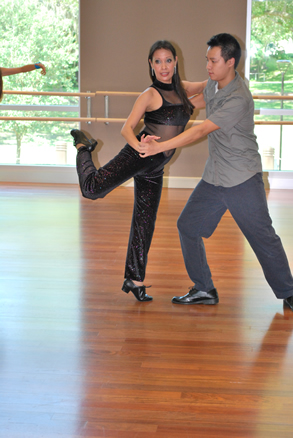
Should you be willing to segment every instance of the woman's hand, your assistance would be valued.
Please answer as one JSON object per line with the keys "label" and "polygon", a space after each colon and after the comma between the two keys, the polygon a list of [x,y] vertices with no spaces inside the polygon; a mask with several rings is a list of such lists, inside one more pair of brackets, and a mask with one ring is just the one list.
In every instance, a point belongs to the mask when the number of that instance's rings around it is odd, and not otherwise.
{"label": "woman's hand", "polygon": [[143,143],[143,144],[151,142],[153,140],[159,140],[160,138],[160,137],[153,135],[147,135],[146,137],[144,133],[141,137],[141,143]]}
{"label": "woman's hand", "polygon": [[148,156],[156,155],[156,154],[160,153],[159,146],[161,144],[156,141],[160,139],[160,137],[148,135],[146,137],[143,133],[141,140],[139,144],[139,149],[138,151],[140,155],[140,157],[145,158]]}
{"label": "woman's hand", "polygon": [[41,73],[42,75],[46,75],[46,69],[45,64],[44,66],[43,64],[39,62],[34,65],[40,66],[38,67],[42,69]]}

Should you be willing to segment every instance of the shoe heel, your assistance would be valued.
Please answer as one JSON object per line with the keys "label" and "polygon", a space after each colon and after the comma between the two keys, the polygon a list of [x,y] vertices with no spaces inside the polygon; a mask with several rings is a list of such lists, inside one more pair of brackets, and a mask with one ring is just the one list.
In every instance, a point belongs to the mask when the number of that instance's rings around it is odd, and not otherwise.
{"label": "shoe heel", "polygon": [[209,305],[215,305],[219,303],[219,300],[217,299],[212,299],[205,301],[204,304]]}
{"label": "shoe heel", "polygon": [[125,285],[122,286],[122,291],[123,291],[128,294],[130,290],[130,288]]}

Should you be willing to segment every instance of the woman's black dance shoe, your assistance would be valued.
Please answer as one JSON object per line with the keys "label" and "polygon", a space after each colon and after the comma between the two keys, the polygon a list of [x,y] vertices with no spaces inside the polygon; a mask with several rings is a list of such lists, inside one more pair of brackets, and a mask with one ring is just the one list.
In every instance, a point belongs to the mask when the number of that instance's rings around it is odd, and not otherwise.
{"label": "woman's black dance shoe", "polygon": [[88,139],[85,134],[81,131],[77,129],[73,129],[70,133],[74,139],[74,144],[75,148],[78,144],[83,144],[89,152],[93,152],[98,143],[96,140],[92,139]]}
{"label": "woman's black dance shoe", "polygon": [[137,300],[141,302],[146,301],[150,301],[154,299],[150,296],[145,293],[146,286],[136,286],[133,282],[133,281],[129,279],[125,279],[124,284],[123,282],[122,290],[127,293],[129,293],[130,290],[132,292]]}

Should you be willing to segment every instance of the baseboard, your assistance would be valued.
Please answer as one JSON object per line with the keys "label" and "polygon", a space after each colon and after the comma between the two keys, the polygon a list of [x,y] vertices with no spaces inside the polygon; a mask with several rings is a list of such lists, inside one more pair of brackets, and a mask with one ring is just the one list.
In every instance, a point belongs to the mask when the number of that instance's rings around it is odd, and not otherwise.
{"label": "baseboard", "polygon": [[[78,179],[75,167],[73,166],[44,166],[18,165],[0,165],[0,182],[46,183],[67,184],[78,184]],[[163,187],[174,188],[189,188],[193,189],[201,179],[200,177],[169,177],[165,176],[163,179]],[[126,187],[133,187],[133,178],[122,185]]]}
{"label": "baseboard", "polygon": [[63,166],[21,165],[0,165],[0,182],[13,182],[36,183],[45,183],[68,184],[78,184],[78,179],[75,167],[71,166]]}
{"label": "baseboard", "polygon": [[[78,184],[78,179],[75,167],[73,166],[55,166],[9,165],[0,165],[0,182],[7,182],[42,183],[73,184]],[[287,171],[268,171],[263,174],[265,189],[288,189],[293,190],[293,172]],[[202,177],[181,177],[165,176],[163,180],[163,187],[172,188],[185,188],[192,189],[197,185],[201,178]],[[133,187],[133,181],[132,179],[122,185],[129,187]]]}
{"label": "baseboard", "polygon": [[[199,177],[169,177],[165,176],[167,177],[163,177],[163,187],[168,188],[188,188],[193,189],[197,185],[201,178]],[[129,187],[133,187],[134,183],[132,178],[131,180],[130,180],[123,184],[123,186]]]}
{"label": "baseboard", "polygon": [[268,172],[263,172],[263,178],[266,190],[267,189],[287,189],[292,190],[293,188],[293,172],[289,171],[266,171]]}

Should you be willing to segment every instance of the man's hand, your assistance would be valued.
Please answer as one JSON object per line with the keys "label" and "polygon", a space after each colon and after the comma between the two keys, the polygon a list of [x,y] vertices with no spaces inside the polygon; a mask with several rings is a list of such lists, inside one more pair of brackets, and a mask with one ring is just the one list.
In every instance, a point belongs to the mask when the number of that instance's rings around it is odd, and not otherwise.
{"label": "man's hand", "polygon": [[145,158],[148,156],[156,155],[156,154],[160,153],[159,146],[161,144],[156,141],[160,139],[161,138],[153,135],[149,135],[145,136],[144,133],[141,138],[141,140],[139,144],[139,151],[140,157]]}

